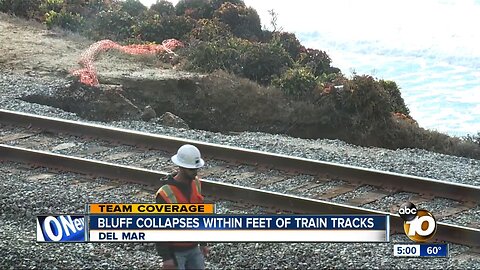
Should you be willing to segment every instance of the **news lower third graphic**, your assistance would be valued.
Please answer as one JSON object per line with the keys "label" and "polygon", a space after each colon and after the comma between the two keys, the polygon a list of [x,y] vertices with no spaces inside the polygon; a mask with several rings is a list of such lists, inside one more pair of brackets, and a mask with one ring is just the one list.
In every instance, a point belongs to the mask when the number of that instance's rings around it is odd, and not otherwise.
{"label": "news lower third graphic", "polygon": [[394,244],[394,256],[397,257],[448,257],[448,244]]}
{"label": "news lower third graphic", "polygon": [[86,238],[86,224],[85,215],[52,215],[46,216],[37,216],[37,242],[85,242]]}
{"label": "news lower third graphic", "polygon": [[90,214],[197,214],[201,213],[204,214],[208,213],[211,214],[215,213],[215,204],[90,204],[88,206]]}
{"label": "news lower third graphic", "polygon": [[297,215],[187,215],[104,215],[89,215],[89,241],[96,242],[166,242],[176,241],[183,242],[187,241],[204,242],[214,239],[218,242],[389,242],[389,216],[379,215],[355,216]]}
{"label": "news lower third graphic", "polygon": [[143,204],[87,204],[87,213],[75,215],[49,215],[37,216],[37,242],[44,242],[193,242],[212,242],[212,238],[217,242],[389,242],[390,230],[390,216],[385,214],[379,215],[231,215],[215,214],[215,204],[175,204]]}
{"label": "news lower third graphic", "polygon": [[[390,214],[368,215],[293,215],[234,215],[216,214],[215,204],[162,204],[148,203],[126,204],[93,203],[86,206],[87,212],[83,214],[61,214],[39,215],[36,220],[37,230],[37,242],[55,243],[60,242],[218,242],[337,242],[352,243],[373,242],[381,243],[390,242]],[[393,245],[393,256],[398,257],[449,257],[449,244],[431,242],[437,230],[437,223],[432,213],[424,209],[418,209],[412,202],[404,202],[398,212],[403,221],[404,234],[414,243],[398,243]]]}
{"label": "news lower third graphic", "polygon": [[400,217],[404,220],[404,231],[407,237],[417,244],[394,244],[394,256],[399,257],[448,257],[448,244],[426,243],[428,241],[432,239],[436,232],[437,228],[437,223],[432,213],[424,209],[418,209],[412,202],[405,202],[400,206],[399,213]]}

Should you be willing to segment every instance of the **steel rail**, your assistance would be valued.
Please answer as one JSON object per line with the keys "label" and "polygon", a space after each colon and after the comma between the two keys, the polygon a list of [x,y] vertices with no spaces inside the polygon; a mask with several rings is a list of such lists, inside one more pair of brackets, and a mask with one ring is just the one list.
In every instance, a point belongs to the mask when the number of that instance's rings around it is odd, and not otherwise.
{"label": "steel rail", "polygon": [[95,137],[107,140],[121,142],[121,143],[174,152],[182,145],[188,143],[196,145],[205,156],[217,159],[246,164],[266,166],[280,170],[293,171],[308,174],[319,175],[336,176],[349,181],[380,187],[385,187],[397,190],[423,194],[461,201],[469,201],[478,203],[480,198],[480,187],[407,175],[321,161],[240,148],[154,134],[86,123],[5,110],[0,109],[0,122],[39,128],[44,130],[62,132],[66,132],[74,135]]}
{"label": "steel rail", "polygon": [[[299,213],[332,214],[357,214],[366,215],[371,214],[390,215],[390,228],[392,233],[403,233],[403,221],[399,215],[349,206],[312,199],[255,189],[217,182],[206,179],[202,179],[203,192],[207,195],[220,199],[235,201],[272,208],[286,210]],[[0,144],[0,160],[5,160],[53,168],[85,174],[105,177],[111,179],[118,179],[123,181],[142,184],[159,188],[163,183],[162,179],[166,179],[167,173],[121,165],[51,153],[43,151],[32,150]],[[480,247],[480,230],[438,222],[435,236],[436,240],[476,247]]]}
{"label": "steel rail", "polygon": [[423,194],[461,201],[469,201],[478,203],[480,199],[480,187],[396,173],[358,167],[284,155],[246,149],[160,135],[92,124],[11,111],[0,109],[0,122],[38,128],[51,131],[64,132],[75,135],[95,137],[107,140],[121,142],[121,143],[175,152],[182,145],[188,143],[196,145],[201,151],[203,155],[217,159],[246,164],[266,166],[281,170],[294,171],[306,174],[334,176],[353,182],[380,187],[385,187],[397,190]]}

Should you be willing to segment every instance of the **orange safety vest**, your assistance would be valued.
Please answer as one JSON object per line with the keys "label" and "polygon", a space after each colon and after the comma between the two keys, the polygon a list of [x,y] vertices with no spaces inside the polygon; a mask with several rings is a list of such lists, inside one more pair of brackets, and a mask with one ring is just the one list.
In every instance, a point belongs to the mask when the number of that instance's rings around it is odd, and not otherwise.
{"label": "orange safety vest", "polygon": [[[179,188],[173,185],[168,184],[164,185],[156,192],[156,196],[160,195],[167,203],[181,203],[179,204],[188,203],[204,203],[204,198],[201,194],[201,183],[198,177],[195,177],[191,184],[191,192],[189,200],[180,190]],[[176,243],[170,243],[174,246],[181,247],[195,246],[197,243],[181,242],[174,242]]]}
{"label": "orange safety vest", "polygon": [[167,184],[163,186],[157,191],[156,196],[161,195],[164,200],[168,203],[181,203],[179,204],[188,203],[204,203],[204,198],[201,194],[201,183],[197,176],[191,183],[191,192],[189,200],[185,196],[177,186]]}

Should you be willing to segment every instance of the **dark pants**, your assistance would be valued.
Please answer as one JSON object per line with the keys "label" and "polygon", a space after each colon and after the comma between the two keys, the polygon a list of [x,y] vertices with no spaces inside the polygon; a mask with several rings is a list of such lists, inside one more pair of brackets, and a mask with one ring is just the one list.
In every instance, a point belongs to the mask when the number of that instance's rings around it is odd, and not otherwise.
{"label": "dark pants", "polygon": [[196,247],[183,251],[178,251],[174,252],[175,258],[178,265],[177,264],[177,269],[181,270],[188,269],[205,269],[204,257],[200,250],[200,249],[197,245]]}

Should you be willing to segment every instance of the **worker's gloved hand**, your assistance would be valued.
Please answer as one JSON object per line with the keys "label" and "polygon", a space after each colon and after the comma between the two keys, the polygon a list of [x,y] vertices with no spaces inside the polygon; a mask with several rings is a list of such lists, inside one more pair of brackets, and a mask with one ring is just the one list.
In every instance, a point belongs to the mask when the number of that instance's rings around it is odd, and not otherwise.
{"label": "worker's gloved hand", "polygon": [[176,267],[175,263],[173,259],[168,259],[170,260],[163,261],[163,264],[162,269],[176,269]]}

